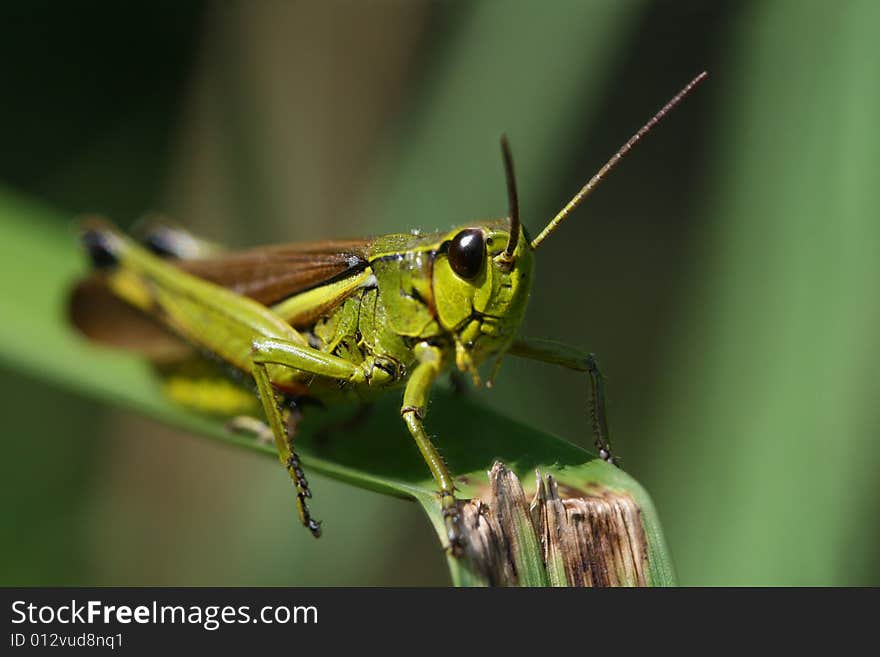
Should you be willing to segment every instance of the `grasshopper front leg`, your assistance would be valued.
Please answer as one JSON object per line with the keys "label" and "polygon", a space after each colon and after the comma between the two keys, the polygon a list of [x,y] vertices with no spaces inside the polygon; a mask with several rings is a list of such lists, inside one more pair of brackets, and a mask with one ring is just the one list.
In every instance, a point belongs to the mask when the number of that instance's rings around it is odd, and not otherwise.
{"label": "grasshopper front leg", "polygon": [[441,351],[425,342],[415,347],[415,354],[419,362],[409,377],[405,390],[401,414],[439,488],[441,507],[450,548],[453,554],[460,555],[463,548],[460,530],[460,520],[454,496],[454,481],[443,459],[429,438],[424,428],[428,397],[431,387],[443,370],[442,356]]}
{"label": "grasshopper front leg", "polygon": [[548,340],[528,338],[517,338],[507,352],[515,356],[557,365],[590,374],[591,394],[590,408],[595,444],[599,457],[609,463],[616,465],[616,460],[611,451],[608,428],[604,377],[599,368],[595,354],[585,352],[572,346]]}

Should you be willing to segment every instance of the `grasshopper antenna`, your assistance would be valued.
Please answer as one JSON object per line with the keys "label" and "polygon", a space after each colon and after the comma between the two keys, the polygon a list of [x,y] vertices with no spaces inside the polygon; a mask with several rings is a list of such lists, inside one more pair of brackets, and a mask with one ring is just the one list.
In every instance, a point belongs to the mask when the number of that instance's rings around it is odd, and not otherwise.
{"label": "grasshopper antenna", "polygon": [[605,177],[640,140],[649,132],[699,84],[708,77],[708,73],[704,70],[689,83],[665,105],[616,152],[547,225],[531,243],[532,249],[536,249],[580,204],[598,185]]}
{"label": "grasshopper antenna", "polygon": [[502,256],[504,262],[512,264],[514,259],[513,255],[519,240],[521,228],[518,199],[512,154],[506,134],[501,136],[501,147],[507,186],[509,207],[510,225],[510,232],[508,242]]}

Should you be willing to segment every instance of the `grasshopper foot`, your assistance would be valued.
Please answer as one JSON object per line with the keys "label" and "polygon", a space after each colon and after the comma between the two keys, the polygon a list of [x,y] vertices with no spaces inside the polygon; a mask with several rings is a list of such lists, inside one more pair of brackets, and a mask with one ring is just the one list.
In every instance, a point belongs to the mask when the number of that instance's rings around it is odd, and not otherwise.
{"label": "grasshopper foot", "polygon": [[312,518],[305,502],[305,495],[301,494],[298,494],[297,499],[297,503],[301,521],[306,528],[310,531],[314,538],[320,538],[322,534],[321,526],[321,522]]}
{"label": "grasshopper foot", "polygon": [[619,458],[615,456],[611,453],[609,448],[605,447],[599,447],[599,455],[600,459],[611,465],[615,466],[620,467]]}
{"label": "grasshopper foot", "polygon": [[461,516],[459,508],[452,493],[441,492],[442,515],[444,522],[448,544],[447,548],[454,557],[459,558],[464,556],[465,540],[461,527]]}

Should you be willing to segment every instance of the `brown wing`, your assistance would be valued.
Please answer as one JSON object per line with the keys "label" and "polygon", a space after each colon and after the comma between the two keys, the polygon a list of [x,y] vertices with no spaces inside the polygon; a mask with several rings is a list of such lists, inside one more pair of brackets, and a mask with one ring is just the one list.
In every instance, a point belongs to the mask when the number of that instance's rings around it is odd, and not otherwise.
{"label": "brown wing", "polygon": [[238,252],[232,252],[203,259],[182,261],[175,264],[189,273],[252,298],[265,305],[273,305],[291,296],[328,282],[363,270],[368,265],[367,252],[370,242],[362,240],[350,240],[295,244],[259,248]]}
{"label": "brown wing", "polygon": [[[172,261],[175,265],[194,275],[252,298],[265,305],[272,305],[298,293],[363,270],[367,265],[367,251],[370,241],[350,240],[273,246],[223,254],[203,259]],[[102,280],[99,273],[80,282],[70,294],[68,312],[71,322],[90,339],[108,345],[137,351],[151,359],[162,362],[174,361],[193,353],[190,347],[148,315],[130,306],[112,293]]]}
{"label": "brown wing", "polygon": [[79,282],[72,291],[68,300],[68,318],[90,340],[113,347],[136,351],[156,362],[173,362],[183,359],[192,353],[191,348],[183,341],[145,314],[114,295],[98,274]]}

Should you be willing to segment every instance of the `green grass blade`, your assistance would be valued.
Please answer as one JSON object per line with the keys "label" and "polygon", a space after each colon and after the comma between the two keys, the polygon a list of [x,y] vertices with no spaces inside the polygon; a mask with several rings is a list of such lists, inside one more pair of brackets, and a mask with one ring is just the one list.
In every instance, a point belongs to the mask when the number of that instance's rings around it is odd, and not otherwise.
{"label": "green grass blade", "polygon": [[[656,494],[665,502],[668,535],[682,538],[674,545],[684,581],[706,585],[860,585],[876,563],[876,543],[870,519],[876,517],[878,335],[880,331],[880,306],[877,302],[880,188],[880,142],[875,134],[880,108],[880,68],[875,35],[880,19],[880,3],[847,2],[844,10],[832,5],[791,1],[752,4],[741,12],[714,78],[724,80],[715,102],[720,109],[709,151],[718,154],[711,170],[712,191],[700,205],[705,208],[705,233],[693,240],[703,256],[687,280],[695,283],[682,298],[694,300],[667,368],[672,373],[668,398],[660,401]],[[693,464],[682,483],[682,463]]]}

